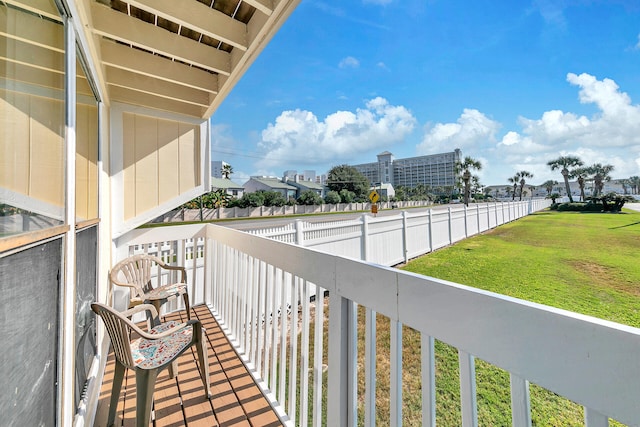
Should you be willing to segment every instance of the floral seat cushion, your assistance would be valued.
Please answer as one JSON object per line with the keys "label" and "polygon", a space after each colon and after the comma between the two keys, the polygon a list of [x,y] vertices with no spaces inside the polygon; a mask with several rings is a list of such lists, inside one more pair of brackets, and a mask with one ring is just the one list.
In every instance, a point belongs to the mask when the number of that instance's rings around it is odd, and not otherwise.
{"label": "floral seat cushion", "polygon": [[[145,369],[152,369],[160,366],[172,359],[191,343],[193,327],[186,327],[179,330],[167,337],[157,340],[148,340],[144,338],[140,338],[131,342],[131,348],[134,362],[136,366]],[[169,321],[153,328],[150,332],[152,334],[159,334],[181,325],[177,322]]]}

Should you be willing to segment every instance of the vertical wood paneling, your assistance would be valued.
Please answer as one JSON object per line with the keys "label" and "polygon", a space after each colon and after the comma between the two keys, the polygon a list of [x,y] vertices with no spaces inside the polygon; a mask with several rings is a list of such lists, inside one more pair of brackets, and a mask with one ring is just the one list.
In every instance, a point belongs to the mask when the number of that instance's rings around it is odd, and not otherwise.
{"label": "vertical wood paneling", "polygon": [[179,190],[181,193],[193,188],[200,184],[200,169],[199,144],[200,140],[199,131],[200,127],[184,123],[179,123]]}
{"label": "vertical wood paneling", "polygon": [[122,118],[123,122],[123,168],[122,172],[123,176],[123,215],[125,220],[134,218],[136,214],[135,204],[136,196],[136,168],[135,145],[135,115],[124,113]]}
{"label": "vertical wood paneling", "polygon": [[30,124],[31,149],[30,158],[31,162],[29,195],[35,198],[49,203],[56,206],[62,206],[64,198],[63,189],[63,172],[64,112],[61,101],[32,96],[30,106],[31,119]]}
{"label": "vertical wood paneling", "polygon": [[87,120],[84,116],[85,111],[82,109],[76,109],[77,120],[76,133],[76,156],[75,160],[76,178],[76,207],[75,212],[77,218],[88,219],[88,198],[89,185],[88,181],[89,173],[88,167],[89,147],[89,142],[87,139],[87,127],[82,128],[79,124]]}
{"label": "vertical wood paneling", "polygon": [[29,96],[10,91],[0,90],[0,127],[2,134],[0,141],[0,186],[22,194],[28,194],[31,165],[30,158],[30,121],[29,117],[30,103]]}
{"label": "vertical wood paneling", "polygon": [[179,187],[179,177],[178,173],[179,167],[179,134],[180,126],[176,121],[158,120],[158,181],[159,185],[158,192],[158,200],[160,204],[176,197],[180,194]]}
{"label": "vertical wood paneling", "polygon": [[136,209],[136,215],[146,211],[156,206],[158,202],[158,153],[157,149],[158,135],[158,122],[156,119],[141,115],[137,115],[135,121],[135,147],[136,169],[135,179],[136,195],[135,205]]}

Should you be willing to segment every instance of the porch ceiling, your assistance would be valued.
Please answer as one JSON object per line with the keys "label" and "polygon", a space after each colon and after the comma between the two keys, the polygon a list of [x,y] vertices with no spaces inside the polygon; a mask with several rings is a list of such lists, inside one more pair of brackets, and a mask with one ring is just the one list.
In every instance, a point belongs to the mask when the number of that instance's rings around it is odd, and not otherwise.
{"label": "porch ceiling", "polygon": [[[121,102],[208,119],[301,0],[82,0],[76,2],[99,74],[98,86],[102,89],[106,102]],[[60,21],[53,0],[3,0],[7,3],[49,19]],[[34,33],[32,43],[38,46],[43,46]],[[59,42],[50,44],[49,48],[59,51]]]}

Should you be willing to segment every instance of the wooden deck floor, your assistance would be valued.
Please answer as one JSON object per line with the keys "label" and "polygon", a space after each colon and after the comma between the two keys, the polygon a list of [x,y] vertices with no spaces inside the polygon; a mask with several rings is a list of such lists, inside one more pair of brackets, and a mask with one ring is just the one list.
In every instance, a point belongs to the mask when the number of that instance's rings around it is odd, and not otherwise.
{"label": "wooden deck floor", "polygon": [[[163,370],[157,380],[154,396],[154,408],[151,425],[155,427],[170,426],[247,426],[274,427],[283,425],[231,345],[207,307],[200,305],[192,308],[192,318],[194,313],[206,329],[212,397],[209,401],[204,396],[204,388],[197,369],[195,351],[186,351],[179,359],[179,373],[176,378],[170,379],[167,370]],[[131,370],[127,370],[118,405],[115,426],[135,426],[135,373]],[[112,351],[108,359],[97,412],[95,426],[102,427],[106,425],[111,387],[114,369],[114,357]],[[168,320],[184,321],[186,317],[184,311],[166,316]]]}

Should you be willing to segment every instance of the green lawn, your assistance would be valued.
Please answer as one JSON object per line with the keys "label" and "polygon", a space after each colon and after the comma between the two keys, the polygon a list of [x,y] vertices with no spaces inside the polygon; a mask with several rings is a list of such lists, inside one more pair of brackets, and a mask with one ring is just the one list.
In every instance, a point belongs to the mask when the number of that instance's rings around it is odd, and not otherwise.
{"label": "green lawn", "polygon": [[[640,328],[640,213],[595,214],[540,212],[410,262],[404,269],[410,271],[634,326]],[[479,424],[483,426],[511,426],[509,373],[476,359]],[[439,426],[461,426],[457,351],[444,343],[436,342],[437,422]],[[531,391],[532,420],[534,426],[584,426],[582,407],[532,384]],[[403,334],[404,425],[420,425],[420,337],[415,331],[405,328]],[[388,344],[382,344],[389,328],[389,320],[378,315],[378,374],[377,391],[378,425],[388,425]],[[363,380],[358,385],[362,391]]]}

